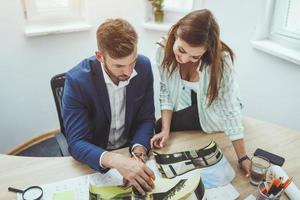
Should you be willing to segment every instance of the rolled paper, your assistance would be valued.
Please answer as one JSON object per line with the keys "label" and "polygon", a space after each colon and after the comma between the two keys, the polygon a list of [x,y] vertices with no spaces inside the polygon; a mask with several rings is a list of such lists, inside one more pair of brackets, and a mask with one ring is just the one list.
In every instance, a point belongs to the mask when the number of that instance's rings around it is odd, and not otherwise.
{"label": "rolled paper", "polygon": [[[284,191],[289,198],[289,199],[294,200],[299,200],[300,198],[300,191],[294,183],[293,180],[289,185]],[[282,177],[284,182],[289,178],[285,171],[280,167],[276,165],[274,165],[270,167],[270,173],[276,178]]]}

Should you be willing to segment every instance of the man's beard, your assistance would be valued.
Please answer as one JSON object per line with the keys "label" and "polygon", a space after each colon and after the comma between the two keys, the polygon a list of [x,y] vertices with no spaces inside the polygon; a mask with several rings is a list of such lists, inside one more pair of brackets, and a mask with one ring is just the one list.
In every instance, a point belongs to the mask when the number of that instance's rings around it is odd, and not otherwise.
{"label": "man's beard", "polygon": [[118,80],[121,81],[127,81],[130,77],[126,75],[120,75],[122,76],[118,76]]}
{"label": "man's beard", "polygon": [[107,66],[106,62],[104,60],[104,68],[109,77],[113,80],[122,81],[127,81],[130,77],[126,75],[121,75],[117,76],[111,71],[110,70]]}

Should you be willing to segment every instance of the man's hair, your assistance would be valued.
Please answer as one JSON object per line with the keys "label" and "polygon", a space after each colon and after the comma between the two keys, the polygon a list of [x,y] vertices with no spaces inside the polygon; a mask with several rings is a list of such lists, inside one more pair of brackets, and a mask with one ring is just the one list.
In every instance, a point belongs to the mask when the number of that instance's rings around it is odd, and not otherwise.
{"label": "man's hair", "polygon": [[113,58],[122,58],[128,56],[133,52],[136,47],[137,43],[137,34],[136,32],[130,23],[125,20],[117,18],[118,19],[109,19],[99,26],[97,32],[97,41],[98,49],[103,52],[108,54]]}

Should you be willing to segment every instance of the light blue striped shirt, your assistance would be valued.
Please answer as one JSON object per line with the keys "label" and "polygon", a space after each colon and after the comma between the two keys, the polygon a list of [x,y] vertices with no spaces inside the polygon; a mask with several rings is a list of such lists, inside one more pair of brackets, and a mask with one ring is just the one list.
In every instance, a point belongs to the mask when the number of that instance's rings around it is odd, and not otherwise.
{"label": "light blue striped shirt", "polygon": [[195,92],[197,92],[198,84],[200,83],[196,82],[190,82],[185,80],[181,80],[183,85],[181,95],[176,105],[176,108],[173,109],[177,110],[181,110],[186,108],[192,105],[191,95],[192,93],[192,89]]}
{"label": "light blue striped shirt", "polygon": [[[207,93],[210,75],[209,66],[204,66],[204,67],[201,73],[197,91],[198,110],[200,123],[203,130],[208,133],[224,131],[232,141],[243,138],[244,134],[244,130],[241,119],[242,117],[241,112],[242,106],[238,91],[238,86],[235,79],[235,73],[229,53],[224,52],[223,56],[224,66],[224,72],[219,91],[218,98],[214,100],[212,104],[208,107]],[[156,58],[155,56],[156,65],[159,69],[160,75],[160,104],[161,110],[168,110],[177,111],[179,99],[182,97],[182,86],[183,88],[178,66],[170,77],[168,72],[160,67],[161,65],[164,53],[163,47],[157,44]]]}

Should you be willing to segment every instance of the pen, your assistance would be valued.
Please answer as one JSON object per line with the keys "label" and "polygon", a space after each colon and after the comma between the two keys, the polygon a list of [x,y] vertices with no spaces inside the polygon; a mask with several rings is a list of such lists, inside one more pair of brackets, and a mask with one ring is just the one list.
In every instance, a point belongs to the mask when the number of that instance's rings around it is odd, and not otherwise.
{"label": "pen", "polygon": [[268,192],[268,187],[265,181],[263,184],[264,185],[259,187],[259,188],[262,194],[263,193],[265,196]]}
{"label": "pen", "polygon": [[274,196],[278,194],[282,189],[281,184],[282,186],[282,182],[280,177],[279,179],[274,178],[274,180],[272,177],[272,180],[270,188],[268,192],[269,195],[274,195]]}
{"label": "pen", "polygon": [[292,181],[292,178],[290,178],[286,180],[282,187],[284,189],[285,189],[289,186]]}
{"label": "pen", "polygon": [[275,185],[274,187],[275,178],[273,175],[272,177],[269,189],[268,188],[267,194],[271,194],[273,192]]}
{"label": "pen", "polygon": [[267,188],[265,187],[261,189],[260,188],[261,194],[262,192],[265,196],[267,193]]}
{"label": "pen", "polygon": [[140,155],[142,156],[137,157],[137,155],[133,152],[131,153],[133,157],[137,160],[142,161],[144,164],[146,162],[143,157],[143,154]]}

